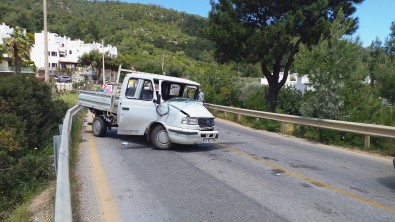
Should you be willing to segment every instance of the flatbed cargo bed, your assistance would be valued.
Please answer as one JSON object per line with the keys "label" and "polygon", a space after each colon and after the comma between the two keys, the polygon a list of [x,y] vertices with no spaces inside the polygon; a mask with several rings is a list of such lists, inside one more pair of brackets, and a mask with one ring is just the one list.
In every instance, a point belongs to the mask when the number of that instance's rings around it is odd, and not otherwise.
{"label": "flatbed cargo bed", "polygon": [[100,92],[94,91],[81,90],[79,93],[79,99],[78,104],[88,108],[92,108],[98,110],[104,111],[112,113],[117,113],[119,98],[119,96],[111,93]]}

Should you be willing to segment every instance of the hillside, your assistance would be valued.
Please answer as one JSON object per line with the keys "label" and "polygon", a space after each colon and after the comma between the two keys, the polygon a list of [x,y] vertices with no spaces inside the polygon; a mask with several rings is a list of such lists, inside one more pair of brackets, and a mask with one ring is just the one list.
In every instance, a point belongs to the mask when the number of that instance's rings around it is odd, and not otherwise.
{"label": "hillside", "polygon": [[[201,62],[206,63],[212,63],[213,59],[212,55],[213,43],[204,38],[203,29],[207,23],[207,18],[197,16],[162,8],[160,6],[111,2],[98,2],[75,0],[48,0],[48,31],[76,39],[81,39],[87,42],[103,42],[116,46],[121,54],[121,60],[135,60],[130,64],[138,68],[156,72],[160,71],[162,52],[164,50],[167,72],[176,75],[185,75],[185,66]],[[21,26],[29,32],[41,32],[43,27],[42,4],[32,0],[2,0],[0,4],[0,21],[12,26]]]}
{"label": "hillside", "polygon": [[[238,94],[233,91],[242,87],[234,84],[244,82],[237,79],[239,77],[262,77],[259,65],[230,63],[222,64],[215,62],[213,54],[215,45],[205,37],[205,28],[208,24],[208,19],[198,16],[163,8],[159,6],[124,3],[116,1],[56,0],[47,0],[48,24],[48,31],[88,42],[99,42],[103,40],[105,44],[110,44],[118,48],[118,58],[115,67],[120,63],[125,68],[133,67],[140,71],[162,73],[162,56],[164,55],[164,71],[166,75],[185,77],[200,82],[204,88],[207,100],[223,104],[229,104],[237,100]],[[34,0],[1,0],[0,5],[0,23],[5,23],[12,27],[19,26],[30,32],[41,32],[43,28],[43,4]]]}

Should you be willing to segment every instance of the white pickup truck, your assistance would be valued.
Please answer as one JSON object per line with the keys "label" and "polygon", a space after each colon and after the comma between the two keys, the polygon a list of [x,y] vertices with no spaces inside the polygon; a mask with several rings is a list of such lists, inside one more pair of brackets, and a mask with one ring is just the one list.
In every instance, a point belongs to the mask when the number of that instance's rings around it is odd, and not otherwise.
{"label": "white pickup truck", "polygon": [[[93,134],[100,137],[105,135],[108,129],[112,127],[118,127],[118,134],[125,135],[145,135],[148,141],[152,143],[156,149],[168,149],[174,144],[192,144],[215,143],[218,137],[218,131],[214,131],[214,116],[204,107],[202,102],[197,101],[200,84],[191,80],[161,75],[133,71],[126,74],[119,92],[115,86],[114,93],[110,93],[93,91],[80,91],[78,104],[88,108],[95,116],[92,123]],[[119,80],[120,71],[118,71],[118,78]]]}

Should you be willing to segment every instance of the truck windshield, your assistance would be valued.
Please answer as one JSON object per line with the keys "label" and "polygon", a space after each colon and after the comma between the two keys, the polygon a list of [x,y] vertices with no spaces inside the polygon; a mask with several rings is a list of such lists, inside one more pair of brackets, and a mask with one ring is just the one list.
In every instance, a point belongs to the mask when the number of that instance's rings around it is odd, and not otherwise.
{"label": "truck windshield", "polygon": [[198,90],[197,92],[198,86],[196,85],[190,85],[182,83],[163,81],[162,84],[161,91],[162,97],[164,101],[174,98],[186,98],[194,100],[198,97],[197,96]]}

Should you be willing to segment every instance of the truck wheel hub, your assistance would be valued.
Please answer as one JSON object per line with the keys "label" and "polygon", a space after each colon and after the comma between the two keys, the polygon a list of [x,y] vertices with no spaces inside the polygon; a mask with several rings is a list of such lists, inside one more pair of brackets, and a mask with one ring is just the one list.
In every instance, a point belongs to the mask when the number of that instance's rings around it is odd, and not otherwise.
{"label": "truck wheel hub", "polygon": [[163,144],[167,144],[171,141],[170,140],[168,136],[168,132],[167,134],[166,130],[164,130],[160,131],[157,135],[157,139],[159,143]]}
{"label": "truck wheel hub", "polygon": [[99,122],[95,121],[93,124],[93,131],[97,133],[98,132],[99,132],[101,127]]}

